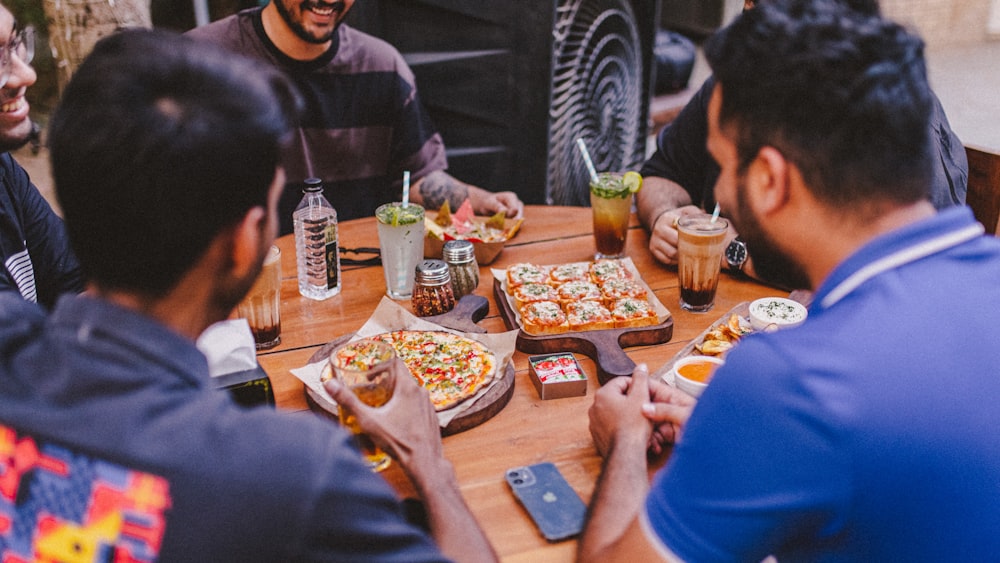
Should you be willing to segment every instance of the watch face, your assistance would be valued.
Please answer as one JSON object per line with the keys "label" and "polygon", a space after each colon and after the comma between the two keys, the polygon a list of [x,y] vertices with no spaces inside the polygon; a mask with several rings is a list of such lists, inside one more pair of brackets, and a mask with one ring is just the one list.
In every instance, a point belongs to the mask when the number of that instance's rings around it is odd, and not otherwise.
{"label": "watch face", "polygon": [[733,240],[728,246],[726,250],[726,257],[727,261],[731,267],[737,268],[741,267],[746,260],[747,256],[746,244],[739,240]]}

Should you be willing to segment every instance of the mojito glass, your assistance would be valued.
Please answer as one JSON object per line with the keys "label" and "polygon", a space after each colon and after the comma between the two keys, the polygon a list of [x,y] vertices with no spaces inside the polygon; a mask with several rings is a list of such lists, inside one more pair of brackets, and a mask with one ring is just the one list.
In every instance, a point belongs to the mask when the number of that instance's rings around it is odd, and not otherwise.
{"label": "mojito glass", "polygon": [[621,173],[600,173],[597,182],[590,182],[590,199],[593,212],[593,225],[596,248],[595,259],[623,258],[632,203],[632,191],[624,184]]}
{"label": "mojito glass", "polygon": [[380,248],[381,260],[387,289],[386,293],[391,298],[397,300],[410,299],[413,291],[415,266],[423,259],[424,219],[424,209],[420,206],[412,203],[405,206],[399,201],[382,205],[376,210],[377,226]]}

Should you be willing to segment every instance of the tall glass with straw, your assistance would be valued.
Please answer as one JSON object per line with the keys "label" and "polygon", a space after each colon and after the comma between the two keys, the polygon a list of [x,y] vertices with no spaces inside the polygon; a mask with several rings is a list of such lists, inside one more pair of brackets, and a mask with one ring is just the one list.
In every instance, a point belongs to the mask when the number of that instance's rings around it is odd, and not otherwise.
{"label": "tall glass with straw", "polygon": [[577,143],[591,178],[589,186],[591,206],[593,211],[593,225],[596,248],[595,259],[623,258],[625,247],[633,195],[641,185],[641,178],[636,172],[628,172],[624,174],[609,172],[597,173],[584,140],[579,138]]}
{"label": "tall glass with straw", "polygon": [[382,264],[388,297],[398,300],[410,299],[413,291],[415,268],[423,257],[424,220],[425,210],[420,206],[409,202],[410,172],[405,170],[403,177],[403,192],[402,201],[384,204],[376,210],[377,226]]}

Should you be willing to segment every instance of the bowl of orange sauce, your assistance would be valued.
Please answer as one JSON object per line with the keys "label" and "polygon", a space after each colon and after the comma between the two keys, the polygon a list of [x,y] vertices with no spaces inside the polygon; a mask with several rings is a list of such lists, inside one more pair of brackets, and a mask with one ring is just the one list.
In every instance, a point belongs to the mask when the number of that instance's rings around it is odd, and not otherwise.
{"label": "bowl of orange sauce", "polygon": [[672,368],[675,385],[683,391],[696,398],[700,396],[710,381],[716,369],[725,363],[723,359],[717,357],[694,355],[679,359]]}

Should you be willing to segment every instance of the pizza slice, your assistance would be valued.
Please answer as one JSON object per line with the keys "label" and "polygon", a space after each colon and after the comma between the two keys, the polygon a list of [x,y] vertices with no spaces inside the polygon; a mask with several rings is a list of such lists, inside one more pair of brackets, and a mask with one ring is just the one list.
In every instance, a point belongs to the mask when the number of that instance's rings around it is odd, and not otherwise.
{"label": "pizza slice", "polygon": [[569,329],[567,317],[558,303],[550,301],[540,301],[527,304],[520,312],[524,331],[529,334],[534,335],[558,334],[565,332]]}
{"label": "pizza slice", "polygon": [[628,297],[645,300],[647,297],[647,291],[641,284],[634,280],[623,278],[608,279],[601,287],[602,300],[607,308],[613,308],[615,303],[619,300]]}
{"label": "pizza slice", "polygon": [[555,301],[559,299],[557,290],[548,284],[532,283],[527,283],[514,288],[513,295],[515,301],[515,305],[518,310],[522,309],[526,304],[541,301]]}
{"label": "pizza slice", "polygon": [[507,289],[509,293],[516,287],[528,283],[544,283],[547,279],[547,274],[543,269],[536,265],[528,263],[519,263],[508,267],[506,271],[507,281]]}
{"label": "pizza slice", "polygon": [[630,328],[635,327],[650,326],[658,324],[658,317],[651,304],[646,299],[624,298],[617,301],[612,309],[611,313],[614,320],[614,324],[616,328]]}
{"label": "pizza slice", "polygon": [[611,279],[632,279],[633,275],[631,271],[625,267],[621,260],[615,259],[602,259],[594,262],[591,266],[590,274],[594,282],[600,285]]}
{"label": "pizza slice", "polygon": [[549,274],[549,283],[557,286],[570,281],[585,280],[589,279],[590,262],[577,262],[559,265],[553,268]]}
{"label": "pizza slice", "polygon": [[593,301],[599,301],[601,298],[601,291],[597,285],[589,281],[578,280],[564,283],[558,287],[558,291],[559,301],[564,305],[569,303],[588,300]]}
{"label": "pizza slice", "polygon": [[615,324],[610,311],[597,301],[578,301],[566,304],[566,312],[570,331],[579,331],[609,329],[615,328]]}

